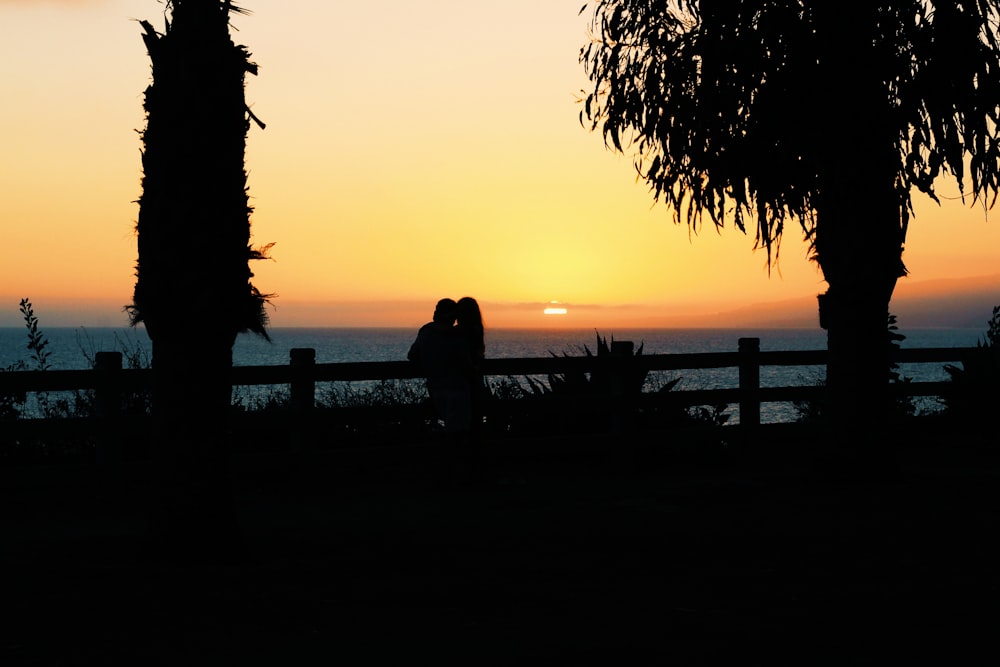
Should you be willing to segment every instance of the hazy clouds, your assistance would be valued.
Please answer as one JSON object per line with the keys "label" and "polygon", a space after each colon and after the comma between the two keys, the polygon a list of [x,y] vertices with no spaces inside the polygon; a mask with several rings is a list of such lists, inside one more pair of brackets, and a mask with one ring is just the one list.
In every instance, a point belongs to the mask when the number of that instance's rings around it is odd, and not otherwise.
{"label": "hazy clouds", "polygon": [[19,7],[42,7],[63,6],[69,8],[76,8],[99,7],[109,4],[109,0],[0,0],[0,7],[14,6]]}

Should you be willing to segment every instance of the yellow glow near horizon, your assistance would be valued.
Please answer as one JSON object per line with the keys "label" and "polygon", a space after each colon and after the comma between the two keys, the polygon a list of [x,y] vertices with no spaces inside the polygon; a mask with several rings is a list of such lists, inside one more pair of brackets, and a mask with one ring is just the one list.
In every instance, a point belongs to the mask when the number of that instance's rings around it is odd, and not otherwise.
{"label": "yellow glow near horizon", "polygon": [[543,312],[544,315],[565,315],[569,312],[566,307],[549,306],[544,309]]}
{"label": "yellow glow near horizon", "polygon": [[[762,252],[752,252],[753,235],[707,227],[693,237],[637,182],[631,158],[604,150],[601,135],[588,132],[578,122],[580,90],[589,87],[576,55],[586,40],[586,19],[571,0],[513,0],[498,11],[491,5],[460,0],[365,3],[243,0],[248,15],[233,15],[233,40],[248,47],[260,75],[247,77],[247,102],[268,128],[251,127],[246,153],[254,244],[275,243],[271,260],[252,264],[257,288],[277,295],[271,314],[272,325],[419,325],[426,321],[440,296],[475,296],[492,327],[542,321],[544,326],[606,327],[606,322],[659,322],[668,314],[688,317],[756,303],[812,298],[826,287],[797,229],[787,229],[779,264],[769,272]],[[10,312],[16,321],[18,299],[30,296],[43,322],[53,308],[76,309],[73,324],[125,323],[121,308],[131,300],[136,252],[134,231],[141,176],[142,96],[151,74],[137,18],[162,29],[164,4],[155,0],[0,2],[0,77],[7,85],[0,126],[8,128],[0,161],[0,215],[9,251],[0,268],[0,314]],[[904,255],[914,281],[997,274],[1000,224],[986,224],[983,211],[951,200],[940,206],[918,200]],[[538,314],[554,293],[568,309],[567,315],[547,318]],[[958,188],[941,186],[942,195],[954,195]]]}

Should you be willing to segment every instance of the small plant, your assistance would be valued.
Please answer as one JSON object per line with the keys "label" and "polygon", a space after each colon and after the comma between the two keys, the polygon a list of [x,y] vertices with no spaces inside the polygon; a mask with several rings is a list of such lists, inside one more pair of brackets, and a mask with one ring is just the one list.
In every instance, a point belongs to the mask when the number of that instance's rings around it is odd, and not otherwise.
{"label": "small plant", "polygon": [[[120,335],[115,331],[114,340],[118,349],[122,356],[123,367],[132,370],[151,368],[151,361],[148,350],[135,339]],[[124,391],[121,396],[121,414],[126,415],[148,415],[151,410],[151,396],[148,390]],[[86,329],[82,327],[75,332],[77,346],[91,368],[97,368],[97,350]],[[76,393],[76,408],[79,416],[96,414],[96,396],[92,390]]]}
{"label": "small plant", "polygon": [[[0,394],[0,419],[18,419],[22,413],[27,397],[23,391],[15,394]],[[20,360],[0,370],[0,372],[11,372],[24,370],[28,367],[23,360]]]}
{"label": "small plant", "polygon": [[232,396],[232,408],[235,413],[271,413],[286,410],[290,407],[290,391],[286,388],[271,386],[262,391],[260,387],[234,386]]}
{"label": "small plant", "polygon": [[38,319],[34,313],[32,304],[28,298],[23,298],[20,302],[20,309],[28,331],[28,343],[27,348],[31,353],[37,370],[47,370],[51,367],[48,360],[49,354],[47,349],[48,341],[44,335],[38,330]]}
{"label": "small plant", "polygon": [[[903,376],[899,371],[899,366],[896,360],[896,354],[900,348],[900,343],[907,337],[899,332],[896,323],[897,319],[895,315],[889,313],[887,328],[887,343],[889,347],[890,362],[889,367],[889,382],[892,389],[901,389],[900,385],[908,385],[913,379]],[[890,408],[894,416],[904,418],[913,417],[916,413],[916,408],[913,397],[900,392],[893,398],[893,402]]]}
{"label": "small plant", "polygon": [[323,386],[316,401],[317,414],[329,436],[329,444],[346,443],[358,443],[368,445],[387,442],[418,440],[436,425],[437,419],[423,382],[411,379],[384,379],[376,381],[330,383]]}
{"label": "small plant", "polygon": [[427,399],[426,389],[419,383],[407,380],[393,379],[385,379],[373,382],[367,382],[357,386],[349,382],[333,384],[326,388],[318,402],[321,407],[333,408],[354,407],[384,407],[410,405],[418,405]]}
{"label": "small plant", "polygon": [[489,395],[490,400],[514,400],[524,398],[531,394],[521,385],[517,378],[509,375],[498,379],[488,381]]}
{"label": "small plant", "polygon": [[[48,367],[48,353],[46,349],[48,344],[44,337],[38,331],[38,322],[29,299],[25,298],[20,301],[20,310],[28,328],[29,334],[29,341],[28,348],[31,352],[37,366],[42,370]],[[0,419],[18,419],[23,415],[27,400],[27,396],[25,392],[21,392],[14,394],[0,394]],[[4,372],[12,372],[29,370],[28,362],[19,360],[0,370]]]}
{"label": "small plant", "polygon": [[730,415],[724,413],[728,408],[728,404],[720,404],[712,406],[693,406],[686,411],[687,418],[694,424],[705,424],[713,426],[724,426],[728,421]]}
{"label": "small plant", "polygon": [[[49,359],[48,340],[39,329],[39,321],[33,310],[33,306],[27,297],[20,300],[20,310],[27,329],[28,341],[27,348],[30,352],[35,370],[46,371],[52,367]],[[71,414],[71,405],[68,399],[53,399],[48,392],[35,392],[35,400],[43,418],[66,417]]]}
{"label": "small plant", "polygon": [[[124,368],[133,369],[151,368],[151,361],[148,349],[144,348],[134,337],[129,341],[129,337],[120,335],[117,331],[113,335],[117,349],[122,355]],[[97,350],[85,327],[80,327],[75,333],[77,346],[87,361],[89,366],[93,369],[97,364]]]}

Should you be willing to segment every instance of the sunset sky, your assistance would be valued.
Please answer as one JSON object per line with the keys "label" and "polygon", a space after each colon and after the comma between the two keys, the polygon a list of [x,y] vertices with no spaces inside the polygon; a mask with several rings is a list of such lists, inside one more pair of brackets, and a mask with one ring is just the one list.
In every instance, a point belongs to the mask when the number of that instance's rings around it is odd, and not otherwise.
{"label": "sunset sky", "polygon": [[[246,45],[261,71],[247,80],[247,102],[268,127],[250,129],[247,154],[254,243],[273,243],[273,261],[253,263],[256,287],[277,295],[270,313],[273,326],[416,326],[429,319],[435,301],[443,296],[479,298],[489,326],[666,326],[735,307],[814,296],[826,288],[796,229],[788,230],[778,264],[769,277],[764,252],[752,252],[753,239],[731,229],[689,235],[635,178],[631,157],[612,153],[578,122],[580,92],[589,85],[577,55],[588,34],[580,0],[511,0],[500,4],[458,0],[331,2],[295,0],[242,0],[251,15],[233,15],[234,41]],[[134,282],[136,200],[139,195],[143,92],[151,77],[138,18],[162,30],[165,6],[156,0],[0,0],[0,218],[8,253],[0,267],[0,325],[19,325],[18,301],[29,296],[43,322],[68,326],[123,325]],[[919,198],[904,257],[913,282],[998,275],[999,214],[956,201],[957,186],[942,182],[943,207]],[[543,315],[552,300],[567,314]]]}

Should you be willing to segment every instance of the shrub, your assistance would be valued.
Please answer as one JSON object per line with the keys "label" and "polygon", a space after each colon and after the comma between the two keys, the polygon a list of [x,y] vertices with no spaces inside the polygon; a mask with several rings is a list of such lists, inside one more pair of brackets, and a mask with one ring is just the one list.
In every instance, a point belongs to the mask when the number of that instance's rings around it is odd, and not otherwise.
{"label": "shrub", "polygon": [[943,367],[950,377],[951,389],[942,397],[947,417],[961,424],[980,426],[992,421],[1000,393],[1000,306],[994,306],[991,319],[987,323],[987,331],[984,339],[977,340],[977,346],[964,354],[959,366],[948,364]]}

